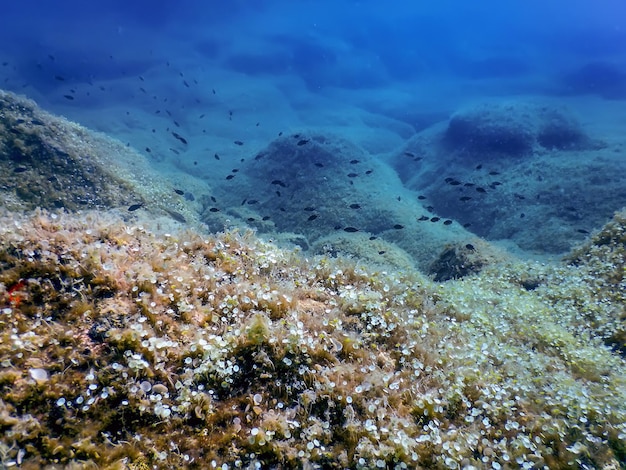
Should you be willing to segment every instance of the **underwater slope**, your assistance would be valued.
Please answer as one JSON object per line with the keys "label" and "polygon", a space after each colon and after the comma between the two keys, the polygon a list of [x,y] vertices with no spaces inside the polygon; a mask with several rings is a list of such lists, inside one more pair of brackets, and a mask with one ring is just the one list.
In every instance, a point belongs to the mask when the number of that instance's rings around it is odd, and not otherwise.
{"label": "underwater slope", "polygon": [[[125,160],[124,146],[37,111],[31,102],[3,94],[2,124],[3,206],[0,213],[0,457],[1,466],[27,468],[456,468],[615,468],[626,464],[626,413],[624,275],[626,213],[621,212],[558,265],[521,262],[500,254],[483,240],[463,241],[464,233],[441,254],[433,269],[437,283],[415,270],[399,249],[386,268],[375,259],[358,255],[358,245],[372,243],[373,232],[391,247],[400,241],[388,235],[405,233],[402,203],[376,216],[367,205],[367,171],[390,172],[364,154],[353,164],[355,149],[345,142],[316,135],[279,139],[240,173],[255,185],[258,202],[224,209],[243,219],[251,206],[255,211],[291,209],[272,222],[282,230],[294,230],[307,221],[310,240],[340,247],[309,258],[266,241],[251,232],[231,230],[216,234],[183,222],[195,222],[198,206],[177,186],[153,173],[141,158]],[[297,184],[301,173],[309,183],[335,175],[322,200],[310,186]],[[344,215],[365,209],[357,232],[346,231],[350,219],[336,215],[337,200]],[[279,173],[273,155],[289,155],[293,164]],[[344,236],[363,236],[339,243],[320,234],[329,229]],[[434,242],[426,229],[405,250]],[[415,224],[453,230],[457,225],[427,220]],[[82,200],[87,187],[99,198]],[[51,184],[35,198],[41,180]],[[214,203],[206,186],[203,201]],[[218,213],[205,208],[202,220]]]}
{"label": "underwater slope", "polygon": [[[237,468],[258,465],[265,468],[451,468],[459,465],[477,468],[615,468],[626,463],[626,394],[624,350],[624,213],[620,214],[587,248],[576,253],[577,267],[518,263],[490,268],[477,275],[438,285],[415,272],[387,273],[325,257],[306,260],[247,234],[233,232],[212,236],[192,232],[166,234],[94,213],[72,216],[38,212],[29,216],[3,215],[0,226],[0,422],[3,465],[20,462],[23,468],[77,464],[85,468],[206,467],[212,463]],[[594,276],[598,256],[611,252],[623,264]]]}

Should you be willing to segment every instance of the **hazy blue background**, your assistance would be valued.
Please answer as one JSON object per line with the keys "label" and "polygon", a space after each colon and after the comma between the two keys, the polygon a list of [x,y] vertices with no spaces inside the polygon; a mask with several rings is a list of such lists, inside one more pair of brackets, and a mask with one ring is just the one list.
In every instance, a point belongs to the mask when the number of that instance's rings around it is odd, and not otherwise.
{"label": "hazy blue background", "polygon": [[[443,153],[407,170],[400,166],[373,174],[364,187],[359,202],[373,210],[398,202],[402,186],[395,172],[429,176],[409,189],[430,198],[430,210],[456,219],[485,238],[491,233],[478,227],[499,223],[503,228],[491,238],[519,237],[518,245],[552,252],[567,250],[571,241],[579,241],[624,205],[623,184],[612,180],[623,174],[626,120],[626,5],[623,0],[425,1],[202,1],[198,0],[166,1],[108,0],[104,2],[23,0],[4,4],[0,20],[0,86],[35,99],[42,107],[112,136],[137,149],[180,186],[194,185],[196,193],[217,195],[223,212],[250,221],[271,214],[270,226],[284,208],[263,206],[264,214],[239,214],[242,199],[259,198],[260,181],[244,180],[245,165],[279,135],[319,132],[347,139],[365,151],[364,155],[394,165],[394,158],[416,148],[415,135],[424,130],[432,145],[438,144],[433,132],[441,131],[453,114],[481,103],[512,104],[513,109],[541,109],[533,105],[568,108],[564,115],[579,123],[586,134],[602,143],[584,153],[536,153],[521,161],[501,159],[496,169],[503,186],[460,208],[463,220],[446,205],[444,171],[451,171]],[[403,222],[421,214],[424,199],[415,199]],[[476,183],[476,174],[457,168],[452,176]],[[301,225],[276,224],[267,230],[297,231]],[[373,203],[372,192],[393,196],[389,201]],[[545,240],[559,240],[556,247],[547,248]],[[536,181],[523,175],[541,171]],[[559,217],[567,200],[568,217]],[[591,181],[592,167],[602,175]],[[270,184],[267,201],[276,193]],[[276,160],[277,172],[285,162]]]}
{"label": "hazy blue background", "polygon": [[[35,98],[42,106],[115,136],[140,149],[147,148],[157,162],[173,162],[184,169],[210,151],[226,152],[225,145],[234,139],[247,141],[249,151],[265,146],[277,133],[306,127],[334,131],[358,143],[373,154],[384,154],[401,145],[412,133],[447,118],[462,105],[488,97],[590,97],[613,102],[605,117],[602,104],[593,104],[593,121],[614,122],[615,101],[626,99],[626,6],[622,0],[527,0],[523,2],[401,1],[243,1],[216,2],[193,0],[179,2],[110,0],[106,2],[24,0],[5,4],[0,21],[0,86]],[[176,152],[167,150],[180,143],[170,136],[173,127],[190,142]],[[581,113],[589,117],[589,103]]]}
{"label": "hazy blue background", "polygon": [[[231,1],[227,2],[191,1],[112,1],[103,2],[26,0],[4,4],[0,21],[1,57],[9,64],[1,71],[6,88],[32,87],[44,95],[60,87],[53,75],[64,76],[66,85],[139,75],[166,61],[176,65],[176,72],[202,67],[220,67],[254,75],[295,74],[314,92],[330,87],[356,89],[392,86],[396,83],[438,78],[447,82],[457,79],[461,82],[497,80],[491,87],[507,93],[537,91],[548,93],[575,93],[599,88],[620,98],[626,95],[616,82],[626,71],[626,6],[622,0],[584,1],[580,0],[507,2],[497,1],[466,2],[446,0],[436,2],[396,1]],[[580,69],[591,64],[598,67],[585,73]]]}

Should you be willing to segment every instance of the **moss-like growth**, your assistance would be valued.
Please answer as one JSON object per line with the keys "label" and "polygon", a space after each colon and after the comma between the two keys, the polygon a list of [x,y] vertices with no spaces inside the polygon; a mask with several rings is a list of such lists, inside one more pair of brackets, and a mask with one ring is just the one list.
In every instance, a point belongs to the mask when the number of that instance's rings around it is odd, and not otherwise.
{"label": "moss-like growth", "polygon": [[[0,220],[0,453],[3,465],[36,468],[55,466],[91,468],[208,468],[225,464],[230,468],[267,467],[375,468],[530,467],[570,468],[584,465],[598,468],[624,464],[626,427],[624,363],[618,352],[607,349],[601,324],[615,312],[619,295],[618,275],[608,268],[595,278],[590,273],[610,257],[618,264],[621,237],[601,237],[575,255],[578,266],[513,263],[487,266],[479,273],[438,285],[416,272],[388,273],[325,257],[305,260],[246,233],[230,232],[211,237],[193,233],[166,234],[130,225],[104,214],[76,216],[38,212],[29,216],[4,215]],[[605,229],[617,233],[624,219],[617,219]]]}

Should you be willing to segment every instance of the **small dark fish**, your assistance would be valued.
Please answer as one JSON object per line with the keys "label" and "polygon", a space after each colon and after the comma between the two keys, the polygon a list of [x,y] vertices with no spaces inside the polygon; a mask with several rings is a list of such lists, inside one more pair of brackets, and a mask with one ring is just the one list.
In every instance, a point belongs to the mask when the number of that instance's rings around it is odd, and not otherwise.
{"label": "small dark fish", "polygon": [[258,203],[259,201],[255,199],[251,199],[253,200],[248,200],[247,204],[249,205],[253,205]]}
{"label": "small dark fish", "polygon": [[450,225],[454,222],[453,221],[448,219],[444,221],[443,224],[446,225]]}
{"label": "small dark fish", "polygon": [[147,153],[151,153],[151,149],[148,147],[146,147],[145,150]]}
{"label": "small dark fish", "polygon": [[310,221],[312,221],[318,218],[318,215],[316,214],[312,214],[314,215],[309,216],[307,220]]}
{"label": "small dark fish", "polygon": [[406,151],[405,153],[404,151],[404,154],[405,156],[413,158],[417,156],[414,153]]}
{"label": "small dark fish", "polygon": [[317,162],[313,164],[315,165],[315,166],[319,168],[321,168],[325,166],[321,163]]}
{"label": "small dark fish", "polygon": [[46,124],[42,121],[38,119],[32,119],[31,122],[32,125],[39,125],[41,126]]}
{"label": "small dark fish", "polygon": [[466,228],[470,227],[472,224],[470,223],[466,223],[462,225],[464,226],[462,227]]}
{"label": "small dark fish", "polygon": [[187,223],[186,219],[183,215],[178,212],[173,210],[165,209],[166,212],[176,221],[183,224]]}
{"label": "small dark fish", "polygon": [[369,239],[371,241],[375,240],[379,237],[374,236],[370,236]]}
{"label": "small dark fish", "polygon": [[472,198],[468,196],[464,196],[459,198],[460,201],[465,202],[471,200]]}
{"label": "small dark fish", "polygon": [[237,168],[233,168],[231,171],[231,173],[236,173],[240,170]]}
{"label": "small dark fish", "polygon": [[461,185],[461,182],[457,180],[454,179],[448,182],[449,185],[456,186]]}
{"label": "small dark fish", "polygon": [[144,77],[140,75],[140,76],[137,77],[140,79],[140,81],[144,82],[145,81]]}
{"label": "small dark fish", "polygon": [[427,211],[431,213],[434,212],[434,207],[430,205],[426,207],[425,207]]}
{"label": "small dark fish", "polygon": [[65,81],[65,78],[64,77],[59,75],[56,75],[54,76],[55,80],[60,81]]}
{"label": "small dark fish", "polygon": [[246,220],[249,222],[254,222],[256,219],[252,217],[251,217]]}
{"label": "small dark fish", "polygon": [[21,166],[19,167],[14,168],[13,172],[16,173],[22,173],[27,171],[27,168]]}
{"label": "small dark fish", "polygon": [[488,174],[492,176],[500,175],[501,173],[497,171],[490,171]]}
{"label": "small dark fish", "polygon": [[141,203],[137,203],[139,204],[134,204],[128,207],[128,211],[132,212],[137,210],[141,208],[145,204]]}
{"label": "small dark fish", "polygon": [[235,176],[234,174],[230,174],[226,176],[226,179],[229,180],[233,179]]}
{"label": "small dark fish", "polygon": [[404,226],[400,224],[395,224],[393,227],[394,229],[399,230],[404,228]]}
{"label": "small dark fish", "polygon": [[440,219],[441,221],[440,217],[433,217],[429,220],[432,222],[438,222]]}
{"label": "small dark fish", "polygon": [[422,216],[417,219],[419,221],[426,221],[430,219],[428,216]]}
{"label": "small dark fish", "polygon": [[233,142],[234,144],[239,146],[243,146],[245,144],[242,142],[243,141],[237,140]]}
{"label": "small dark fish", "polygon": [[277,185],[280,186],[284,188],[286,188],[286,184],[281,180],[274,180],[270,183],[273,185]]}
{"label": "small dark fish", "polygon": [[214,155],[214,159],[219,160],[220,160],[220,158],[218,154],[216,152]]}
{"label": "small dark fish", "polygon": [[203,119],[205,116],[204,112],[203,114],[200,114],[198,118],[199,119]]}
{"label": "small dark fish", "polygon": [[586,230],[582,229],[577,229],[577,232],[583,234],[588,234],[591,233]]}
{"label": "small dark fish", "polygon": [[477,170],[478,170],[482,169],[483,165],[481,164],[478,165],[474,168]]}
{"label": "small dark fish", "polygon": [[397,199],[399,201],[401,201],[401,196],[397,196],[396,200]]}
{"label": "small dark fish", "polygon": [[493,181],[491,184],[491,186],[497,186],[502,185],[502,183],[498,181]]}
{"label": "small dark fish", "polygon": [[212,94],[215,95],[216,93],[215,89],[212,89]]}
{"label": "small dark fish", "polygon": [[352,209],[360,209],[361,207],[360,205],[355,203],[356,204],[351,204],[348,206]]}
{"label": "small dark fish", "polygon": [[418,200],[425,200],[426,198],[426,196],[420,195],[418,196]]}
{"label": "small dark fish", "polygon": [[475,186],[475,183],[471,183],[467,182],[469,183],[464,183],[464,186],[467,187],[471,187]]}
{"label": "small dark fish", "polygon": [[377,253],[380,255],[382,255],[386,253],[386,251],[384,250],[382,250]]}
{"label": "small dark fish", "polygon": [[279,138],[280,137],[284,134],[283,133],[281,130],[278,134]]}
{"label": "small dark fish", "polygon": [[183,80],[183,83],[185,87],[189,88],[190,86],[186,80]]}
{"label": "small dark fish", "polygon": [[369,169],[371,170],[368,170],[364,173],[367,175],[371,174],[372,172],[373,174],[373,170]]}
{"label": "small dark fish", "polygon": [[214,196],[210,196],[210,199],[213,200],[211,201],[215,203],[217,202],[215,197]]}
{"label": "small dark fish", "polygon": [[297,146],[302,146],[308,143],[309,141],[310,143],[310,139],[302,139],[297,142]]}
{"label": "small dark fish", "polygon": [[68,100],[73,100],[75,99],[74,96],[66,94],[67,95],[63,95],[65,99],[66,98]]}
{"label": "small dark fish", "polygon": [[514,193],[514,195],[517,199],[524,200],[526,199],[525,196],[522,195],[517,193]]}
{"label": "small dark fish", "polygon": [[354,227],[348,226],[343,229],[344,231],[350,233],[354,233],[359,231],[358,229]]}
{"label": "small dark fish", "polygon": [[486,193],[486,190],[484,188],[480,187],[477,187],[475,188],[477,192],[482,193]]}
{"label": "small dark fish", "polygon": [[219,208],[213,207],[208,210],[211,212],[219,212],[220,210]]}
{"label": "small dark fish", "polygon": [[181,142],[186,145],[188,144],[188,141],[180,135],[178,133],[171,131],[173,132],[171,132],[174,137]]}
{"label": "small dark fish", "polygon": [[246,204],[247,200],[248,199],[244,199],[241,203],[240,205],[242,206]]}
{"label": "small dark fish", "polygon": [[467,243],[469,244],[464,245],[466,246],[464,247],[470,251],[474,251],[475,249],[475,247],[471,244]]}
{"label": "small dark fish", "polygon": [[352,164],[356,164],[360,163],[360,161],[356,159],[351,160],[349,163]]}
{"label": "small dark fish", "polygon": [[174,189],[174,192],[179,195],[183,195],[186,193],[182,190],[178,189]]}
{"label": "small dark fish", "polygon": [[180,124],[175,120],[173,120],[173,122],[176,127],[180,127]]}
{"label": "small dark fish", "polygon": [[521,213],[520,216],[520,218],[525,218],[525,213]]}
{"label": "small dark fish", "polygon": [[334,228],[335,230],[339,230],[343,227],[340,225],[335,225]]}
{"label": "small dark fish", "polygon": [[349,178],[353,178],[358,177],[358,174],[356,173],[350,173],[347,175]]}
{"label": "small dark fish", "polygon": [[171,150],[174,154],[179,155],[180,155],[180,153],[177,149],[171,148],[170,147],[170,152]]}
{"label": "small dark fish", "polygon": [[146,92],[145,88],[141,87],[138,89],[141,89],[139,90],[145,94],[147,94],[147,90]]}
{"label": "small dark fish", "polygon": [[316,208],[311,206],[308,206],[303,209],[305,211],[311,212],[316,210]]}
{"label": "small dark fish", "polygon": [[264,216],[262,219],[262,221],[266,221],[270,219],[270,216]]}
{"label": "small dark fish", "polygon": [[281,197],[282,196],[280,191],[277,190],[275,193],[276,193],[277,197]]}

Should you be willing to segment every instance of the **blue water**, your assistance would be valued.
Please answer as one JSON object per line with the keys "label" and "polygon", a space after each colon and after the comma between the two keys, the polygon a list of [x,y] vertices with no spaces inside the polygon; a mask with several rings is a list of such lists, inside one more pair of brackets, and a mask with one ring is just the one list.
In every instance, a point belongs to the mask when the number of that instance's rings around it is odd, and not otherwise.
{"label": "blue water", "polygon": [[[0,23],[0,86],[35,99],[43,107],[117,138],[145,153],[157,166],[193,175],[212,185],[218,194],[225,175],[280,135],[312,130],[337,135],[363,148],[370,156],[391,164],[411,191],[427,193],[437,214],[457,220],[487,239],[508,238],[535,220],[534,231],[545,225],[546,218],[556,217],[553,229],[566,225],[573,240],[580,240],[626,203],[626,193],[617,190],[624,180],[611,180],[608,194],[606,173],[619,174],[626,162],[619,152],[626,123],[623,109],[626,99],[626,5],[621,1],[546,0],[465,2],[449,0],[434,2],[402,1],[184,1],[180,2],[111,0],[106,2],[22,0],[4,5]],[[417,134],[447,121],[458,111],[485,101],[500,103],[538,101],[570,109],[586,133],[603,144],[586,148],[586,153],[556,155],[564,163],[547,173],[565,176],[551,187],[529,186],[513,190],[498,203],[507,209],[496,214],[492,200],[488,210],[449,207],[445,192],[428,185],[425,179],[451,176],[475,183],[472,174],[463,172],[495,159],[476,154],[453,174],[440,174],[453,165],[439,155],[422,168],[409,168],[393,159],[406,151],[415,152],[409,141]],[[578,161],[603,167],[593,183],[572,172]],[[502,159],[490,169],[510,175],[524,170],[518,161]],[[525,206],[541,199],[543,210],[530,216]],[[251,197],[250,191],[238,187],[235,198]],[[495,231],[498,216],[512,219]],[[544,251],[564,251],[569,241]],[[541,248],[541,242],[526,242],[527,248]],[[595,149],[605,149],[602,164]],[[509,177],[509,188],[520,183]]]}

